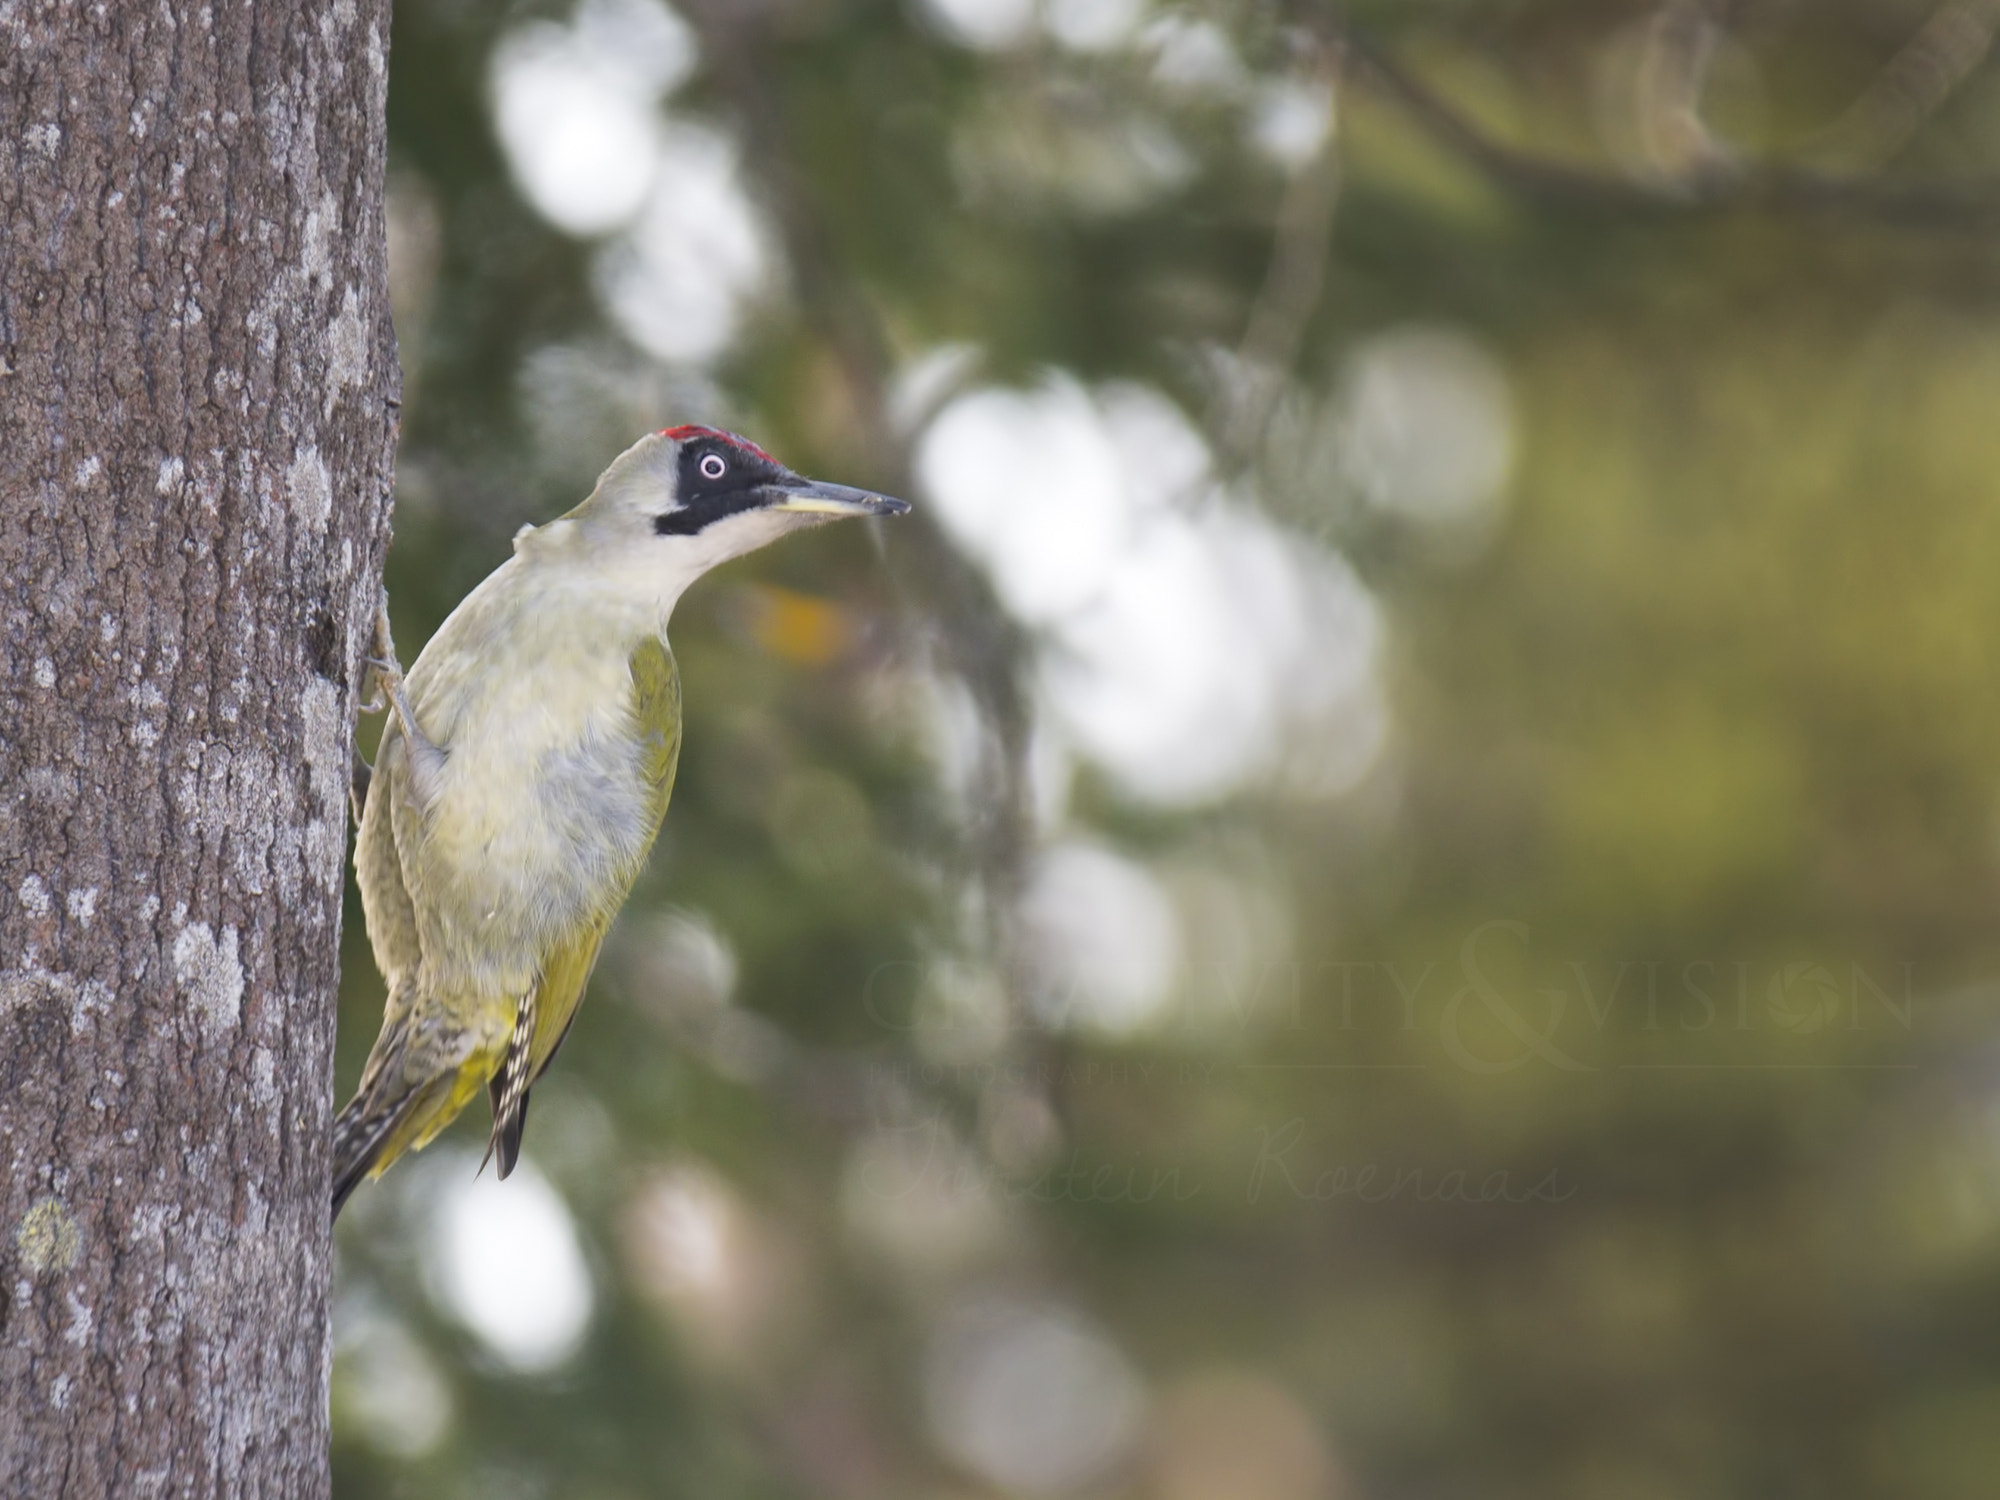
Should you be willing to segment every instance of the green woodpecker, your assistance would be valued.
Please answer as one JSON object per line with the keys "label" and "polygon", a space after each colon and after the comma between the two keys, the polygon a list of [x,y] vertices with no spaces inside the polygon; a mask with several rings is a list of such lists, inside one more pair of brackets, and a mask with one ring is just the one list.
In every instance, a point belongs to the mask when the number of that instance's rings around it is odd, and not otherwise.
{"label": "green woodpecker", "polygon": [[490,1153],[504,1179],[518,1158],[530,1090],[565,1038],[605,933],[642,867],[668,806],[681,740],[681,684],[664,632],[676,600],[700,574],[796,530],[836,518],[904,513],[905,502],[799,477],[746,439],[705,427],[675,427],[643,438],[607,468],[588,498],[564,517],[516,536],[513,555],[457,606],[403,679],[382,617],[372,674],[392,710],[361,805],[355,861],[369,938],[387,990],[384,1020],[356,1093],[334,1124],[333,1212],[359,1183],[435,1137],[484,1085],[493,1101]]}

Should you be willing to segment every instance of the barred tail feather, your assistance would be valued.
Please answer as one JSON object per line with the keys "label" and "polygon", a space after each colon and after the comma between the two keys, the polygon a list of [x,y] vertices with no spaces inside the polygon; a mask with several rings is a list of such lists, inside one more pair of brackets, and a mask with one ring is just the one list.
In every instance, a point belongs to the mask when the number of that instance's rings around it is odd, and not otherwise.
{"label": "barred tail feather", "polygon": [[421,1130],[425,1114],[436,1114],[440,1091],[455,1081],[447,1063],[438,1072],[425,1065],[425,1057],[412,1057],[412,1040],[407,1021],[408,1004],[398,1007],[401,1012],[378,1037],[355,1095],[336,1118],[333,1131],[332,1212],[334,1218],[356,1187],[399,1157]]}
{"label": "barred tail feather", "polygon": [[391,1140],[432,1091],[419,1087],[386,1098],[378,1092],[363,1091],[338,1115],[334,1129],[331,1215],[336,1218],[348,1197],[369,1174]]}
{"label": "barred tail feather", "polygon": [[335,1213],[360,1181],[380,1174],[406,1151],[419,1150],[448,1126],[502,1062],[498,1045],[487,1045],[444,1006],[428,1003],[422,995],[398,989],[389,1002],[390,1017],[371,1052],[355,1097],[337,1117],[333,1134],[333,1207]]}
{"label": "barred tail feather", "polygon": [[503,1065],[488,1083],[494,1118],[486,1158],[497,1160],[497,1175],[501,1180],[509,1176],[517,1163],[525,1126],[530,1088],[533,1082],[533,1047],[537,1024],[538,990],[531,989],[520,1001]]}

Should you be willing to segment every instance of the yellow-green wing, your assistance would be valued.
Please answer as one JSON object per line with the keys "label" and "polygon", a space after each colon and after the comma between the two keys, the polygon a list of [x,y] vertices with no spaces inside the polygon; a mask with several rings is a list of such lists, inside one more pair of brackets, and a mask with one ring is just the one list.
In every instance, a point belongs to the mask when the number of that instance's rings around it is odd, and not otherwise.
{"label": "yellow-green wing", "polygon": [[406,886],[398,836],[398,805],[408,799],[402,783],[407,773],[398,729],[392,719],[385,729],[377,753],[370,794],[365,802],[353,858],[371,947],[386,986],[393,992],[399,980],[416,972],[422,959],[415,910]]}
{"label": "yellow-green wing", "polygon": [[664,639],[652,638],[641,644],[628,660],[633,683],[633,710],[642,745],[641,772],[651,790],[649,844],[665,815],[674,782],[682,737],[682,709],[681,686],[676,663]]}
{"label": "yellow-green wing", "polygon": [[641,775],[648,789],[646,838],[615,902],[573,940],[553,951],[544,962],[538,993],[530,1079],[539,1077],[560,1045],[575,1014],[605,934],[638,873],[663,820],[671,795],[682,737],[681,691],[677,665],[665,642],[656,638],[645,641],[632,653],[628,663],[633,685],[631,707],[639,736]]}

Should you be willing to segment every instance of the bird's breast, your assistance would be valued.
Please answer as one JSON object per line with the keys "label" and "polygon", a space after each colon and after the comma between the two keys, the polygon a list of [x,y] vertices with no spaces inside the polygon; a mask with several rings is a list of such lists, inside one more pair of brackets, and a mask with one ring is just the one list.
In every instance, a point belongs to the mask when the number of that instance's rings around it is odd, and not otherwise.
{"label": "bird's breast", "polygon": [[656,825],[645,770],[645,746],[632,712],[630,672],[621,655],[583,649],[554,660],[547,655],[512,674],[485,674],[483,690],[438,713],[447,754],[421,861],[445,897],[434,903],[438,942],[534,968],[550,948],[614,912],[643,862]]}

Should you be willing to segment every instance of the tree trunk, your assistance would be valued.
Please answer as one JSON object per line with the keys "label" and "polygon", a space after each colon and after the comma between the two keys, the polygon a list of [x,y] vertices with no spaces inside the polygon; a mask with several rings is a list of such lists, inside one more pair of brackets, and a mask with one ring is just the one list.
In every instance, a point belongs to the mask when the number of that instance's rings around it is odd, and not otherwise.
{"label": "tree trunk", "polygon": [[384,205],[387,0],[0,0],[0,992],[0,1496],[318,1496],[328,1492],[328,1134],[351,718],[386,542],[398,378],[386,283]]}

